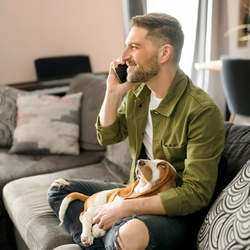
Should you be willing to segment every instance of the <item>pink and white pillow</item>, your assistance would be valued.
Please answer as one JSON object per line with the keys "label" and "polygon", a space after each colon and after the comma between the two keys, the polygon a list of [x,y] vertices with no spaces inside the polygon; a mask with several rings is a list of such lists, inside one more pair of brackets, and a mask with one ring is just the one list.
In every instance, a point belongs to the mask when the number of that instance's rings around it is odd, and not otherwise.
{"label": "pink and white pillow", "polygon": [[45,95],[33,95],[25,96],[19,95],[17,100],[18,112],[17,125],[14,131],[12,147],[10,149],[10,153],[44,154],[70,154],[75,155],[79,154],[79,120],[80,116],[79,112],[82,94],[83,93],[77,93],[75,94],[66,95],[62,97]]}

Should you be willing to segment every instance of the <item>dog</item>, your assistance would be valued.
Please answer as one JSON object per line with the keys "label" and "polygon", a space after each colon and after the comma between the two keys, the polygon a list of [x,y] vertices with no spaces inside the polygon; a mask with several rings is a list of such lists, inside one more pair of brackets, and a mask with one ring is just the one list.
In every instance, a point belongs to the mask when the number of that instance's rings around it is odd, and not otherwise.
{"label": "dog", "polygon": [[106,232],[105,230],[99,228],[97,224],[93,224],[93,219],[95,215],[95,211],[101,206],[107,203],[120,199],[133,199],[139,197],[147,197],[158,194],[158,193],[173,187],[175,187],[175,181],[177,173],[172,165],[166,161],[162,160],[145,160],[141,159],[137,161],[135,172],[137,179],[131,186],[123,188],[108,190],[101,191],[89,196],[76,192],[72,192],[64,198],[61,204],[59,212],[59,218],[62,225],[64,218],[67,209],[70,203],[74,200],[78,199],[84,202],[84,211],[80,214],[79,219],[82,224],[82,228],[81,241],[86,247],[92,245],[94,238],[99,238],[104,236]]}

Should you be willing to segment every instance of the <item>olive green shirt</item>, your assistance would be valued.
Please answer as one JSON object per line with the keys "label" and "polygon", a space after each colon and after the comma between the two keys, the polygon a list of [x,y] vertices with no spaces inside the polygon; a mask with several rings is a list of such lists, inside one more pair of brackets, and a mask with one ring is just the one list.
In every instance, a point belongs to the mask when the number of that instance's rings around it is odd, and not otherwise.
{"label": "olive green shirt", "polygon": [[[225,127],[220,110],[208,94],[193,84],[191,80],[185,75],[181,69],[178,69],[175,77],[168,91],[157,108],[151,111],[153,130],[153,138],[152,145],[154,158],[167,160],[174,166],[178,174],[176,187],[169,189],[158,194],[164,206],[167,215],[172,216],[177,216],[191,214],[207,206],[212,197],[217,179],[218,165],[224,147],[225,137]],[[150,100],[150,90],[143,82],[128,92],[121,104],[116,121],[111,125],[107,127],[100,126],[99,117],[96,124],[98,140],[103,145],[113,144],[123,140],[129,135],[129,141],[132,159],[133,159],[130,176],[129,185],[135,180],[134,170],[141,150],[143,138],[147,120],[148,108]]]}

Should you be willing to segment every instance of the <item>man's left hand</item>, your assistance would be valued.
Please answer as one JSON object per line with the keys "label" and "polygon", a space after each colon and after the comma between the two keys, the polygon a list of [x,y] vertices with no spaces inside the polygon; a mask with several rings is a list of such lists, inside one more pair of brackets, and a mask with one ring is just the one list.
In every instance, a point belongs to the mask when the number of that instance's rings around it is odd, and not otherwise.
{"label": "man's left hand", "polygon": [[94,218],[93,219],[93,223],[98,224],[99,228],[106,230],[109,230],[115,222],[116,222],[122,219],[123,218],[130,216],[126,214],[125,215],[122,204],[124,202],[122,201],[114,201],[116,202],[111,202],[101,206],[96,210],[96,214]]}

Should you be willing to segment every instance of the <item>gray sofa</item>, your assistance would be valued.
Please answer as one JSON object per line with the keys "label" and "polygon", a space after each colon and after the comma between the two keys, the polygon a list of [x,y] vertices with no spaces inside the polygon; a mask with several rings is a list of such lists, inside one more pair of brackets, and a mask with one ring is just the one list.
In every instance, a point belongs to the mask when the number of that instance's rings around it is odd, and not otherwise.
{"label": "gray sofa", "polygon": [[[65,161],[61,158],[61,163],[40,172],[35,169],[32,173],[28,172],[29,167],[27,167],[30,160],[23,161],[16,160],[8,163],[8,167],[14,169],[19,173],[21,168],[26,170],[28,174],[23,173],[18,175],[12,171],[4,174],[8,180],[3,184],[6,184],[3,190],[3,199],[5,208],[2,206],[3,214],[7,212],[15,228],[15,238],[17,244],[18,250],[24,250],[28,249],[33,250],[80,250],[81,248],[75,244],[70,236],[63,226],[59,226],[59,221],[50,208],[47,202],[46,196],[48,188],[53,181],[58,178],[91,179],[99,179],[108,181],[125,182],[128,180],[129,172],[131,161],[127,139],[119,144],[107,146],[105,153],[100,150],[84,151],[85,155],[82,159],[74,158],[74,160],[69,158],[68,163],[62,165],[60,164]],[[249,189],[247,177],[250,176],[250,139],[250,127],[248,126],[225,122],[227,133],[225,148],[219,169],[219,176],[216,191],[203,224],[197,237],[197,249],[227,249],[218,247],[233,238],[231,244],[239,244],[236,246],[243,246],[234,249],[242,249],[249,243],[250,235],[250,230],[244,230],[240,243],[239,238],[228,237],[224,240],[225,234],[219,234],[218,231],[214,231],[214,215],[218,216],[217,224],[222,216],[224,223],[216,225],[221,228],[225,225],[230,225],[226,219],[236,215],[241,208],[245,207],[249,208]],[[84,91],[83,103],[85,96],[88,100],[88,103],[82,104],[82,109],[88,107],[84,116],[84,120],[88,122],[97,115],[104,95],[105,87],[105,80],[96,79],[95,75],[80,75],[73,81],[69,92]],[[221,203],[225,204],[224,199],[233,193],[228,191],[236,182],[240,177],[240,183],[246,183],[243,187],[248,187],[248,195],[247,192],[239,199],[240,203],[236,207],[230,204],[229,209],[222,209]],[[11,159],[25,156],[8,155],[7,151],[0,155],[0,162],[6,157]],[[55,156],[49,161],[42,157],[41,160],[46,164],[52,165],[55,160],[63,156]],[[242,236],[242,227],[235,225],[231,226],[238,235]],[[250,209],[240,210],[241,214],[249,213]],[[88,84],[93,77],[98,84]],[[239,223],[244,227],[244,220]],[[89,112],[93,117],[89,120]],[[93,134],[93,143],[96,139]],[[1,182],[3,178],[1,169]],[[223,243],[220,244],[221,236]],[[92,122],[91,127],[95,128]],[[247,175],[242,180],[242,176]],[[80,129],[84,130],[83,125]],[[10,177],[15,174],[15,177]]]}
{"label": "gray sofa", "polygon": [[106,77],[89,73],[77,75],[72,82],[67,93],[70,94],[80,92],[84,93],[81,100],[80,119],[80,132],[79,137],[80,151],[80,155],[52,155],[14,154],[10,154],[11,140],[17,118],[17,111],[16,100],[19,93],[30,96],[33,92],[28,92],[20,91],[12,87],[0,85],[0,190],[0,249],[8,250],[15,249],[15,243],[13,231],[13,225],[3,204],[2,190],[5,184],[24,177],[33,176],[61,171],[74,168],[74,169],[99,162],[103,159],[106,148],[99,145],[97,139],[94,125],[105,93],[106,85]]}

